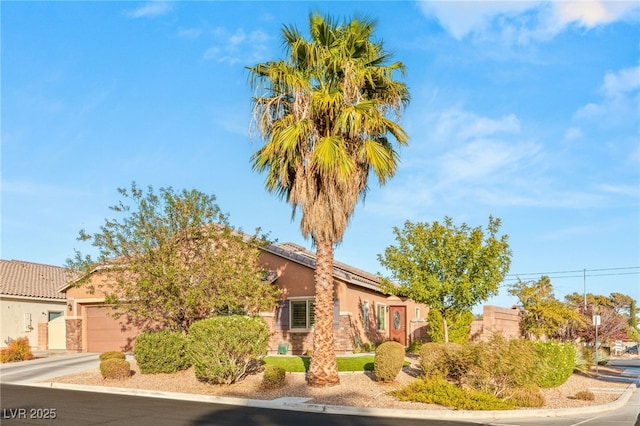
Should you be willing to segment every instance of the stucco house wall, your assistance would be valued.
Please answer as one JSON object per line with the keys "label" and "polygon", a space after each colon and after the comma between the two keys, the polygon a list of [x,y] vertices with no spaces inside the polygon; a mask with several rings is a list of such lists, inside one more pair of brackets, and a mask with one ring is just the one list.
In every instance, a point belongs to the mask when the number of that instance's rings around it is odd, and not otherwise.
{"label": "stucco house wall", "polygon": [[[335,348],[337,353],[351,353],[364,343],[388,340],[390,327],[388,308],[394,306],[406,307],[406,326],[405,345],[416,339],[425,339],[428,308],[412,301],[384,294],[378,290],[379,277],[339,262],[334,262],[334,324]],[[263,248],[260,261],[262,265],[269,273],[265,285],[272,285],[281,289],[281,298],[275,311],[260,314],[272,333],[269,345],[269,353],[277,353],[282,345],[287,345],[287,353],[301,354],[313,348],[313,329],[310,317],[315,291],[315,254],[293,243],[270,244]],[[67,346],[69,350],[84,351],[130,350],[136,337],[142,330],[123,317],[117,320],[107,318],[107,307],[104,302],[104,289],[110,285],[104,274],[96,271],[85,285],[79,286],[69,286],[65,289],[70,309],[67,316]],[[302,304],[307,315],[306,322],[310,327],[292,327],[292,312],[298,312]]]}
{"label": "stucco house wall", "polygon": [[[426,319],[429,309],[424,305],[382,293],[378,290],[379,278],[374,275],[334,260],[334,336],[336,354],[354,353],[363,343],[389,340],[390,318],[388,313],[391,306],[404,306],[407,311],[405,345],[416,339],[426,340]],[[286,345],[288,354],[302,354],[313,350],[313,328],[294,329],[291,325],[291,302],[314,299],[315,289],[314,279],[315,267],[315,254],[295,244],[285,243],[266,247],[261,258],[263,266],[277,276],[273,284],[281,290],[282,297],[275,312],[261,314],[273,332],[269,346],[269,353],[276,353]]]}
{"label": "stucco house wall", "polygon": [[44,350],[48,348],[48,334],[47,327],[49,320],[58,315],[64,316],[67,312],[66,296],[57,290],[66,283],[68,276],[65,268],[54,266],[14,260],[0,260],[0,347],[4,348],[13,340],[23,337],[27,337],[32,349]]}

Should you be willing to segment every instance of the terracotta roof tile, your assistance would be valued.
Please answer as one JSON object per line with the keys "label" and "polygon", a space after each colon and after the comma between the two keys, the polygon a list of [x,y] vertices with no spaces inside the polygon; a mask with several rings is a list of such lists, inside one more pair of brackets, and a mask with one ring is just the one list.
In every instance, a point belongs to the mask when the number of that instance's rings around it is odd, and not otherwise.
{"label": "terracotta roof tile", "polygon": [[63,287],[69,280],[69,276],[66,268],[28,262],[13,260],[0,260],[0,294],[17,296],[43,298],[58,299],[64,300],[67,296],[57,290]]}

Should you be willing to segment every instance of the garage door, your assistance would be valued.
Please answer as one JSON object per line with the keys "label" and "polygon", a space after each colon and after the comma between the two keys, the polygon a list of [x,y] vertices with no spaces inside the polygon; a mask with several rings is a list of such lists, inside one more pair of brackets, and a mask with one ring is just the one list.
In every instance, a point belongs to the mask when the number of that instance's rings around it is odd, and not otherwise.
{"label": "garage door", "polygon": [[87,352],[94,352],[119,351],[131,351],[133,340],[140,332],[137,328],[127,324],[127,320],[125,316],[115,319],[109,314],[112,312],[111,308],[104,306],[92,306],[86,307],[87,331]]}

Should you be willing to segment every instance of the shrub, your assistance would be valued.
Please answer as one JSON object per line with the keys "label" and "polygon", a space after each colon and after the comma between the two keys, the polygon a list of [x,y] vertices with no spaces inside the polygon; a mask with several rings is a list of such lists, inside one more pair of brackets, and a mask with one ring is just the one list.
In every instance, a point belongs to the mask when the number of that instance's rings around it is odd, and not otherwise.
{"label": "shrub", "polygon": [[374,360],[374,372],[376,380],[386,382],[394,381],[401,369],[404,363],[405,353],[404,347],[400,343],[393,341],[386,341],[376,348]]}
{"label": "shrub", "polygon": [[576,393],[573,398],[576,399],[586,401],[591,401],[595,400],[595,396],[592,391],[587,390],[583,390]]}
{"label": "shrub", "polygon": [[579,372],[584,373],[589,372],[592,364],[592,357],[591,350],[584,346],[580,346],[575,348],[574,372]]}
{"label": "shrub", "polygon": [[111,358],[105,360],[100,363],[100,371],[104,379],[121,379],[126,378],[130,376],[130,363],[126,360],[115,358]]}
{"label": "shrub", "polygon": [[419,339],[414,339],[406,350],[406,352],[414,354],[419,354],[422,346],[426,343]]}
{"label": "shrub", "polygon": [[496,334],[489,341],[477,344],[472,348],[464,348],[468,352],[472,352],[463,360],[467,362],[467,370],[460,379],[461,383],[491,394],[501,398],[506,396],[515,388],[525,387],[532,381],[537,361],[537,356],[532,342],[522,339],[507,340],[500,335]]}
{"label": "shrub", "polygon": [[174,373],[189,367],[190,363],[186,353],[187,337],[179,331],[163,330],[156,331],[145,331],[135,339],[134,355],[142,374],[167,373]]}
{"label": "shrub", "polygon": [[535,377],[536,383],[539,387],[546,388],[556,387],[566,382],[573,373],[575,365],[575,348],[570,344],[566,344],[551,341],[547,342],[535,342],[535,348],[538,355],[538,360]]}
{"label": "shrub", "polygon": [[464,390],[448,382],[441,377],[428,378],[424,377],[416,380],[407,386],[397,391],[390,393],[401,401],[409,401],[438,404],[455,409],[476,410],[505,410],[514,408],[514,404],[509,401],[505,401],[498,398],[493,395],[474,390]]}
{"label": "shrub", "polygon": [[431,342],[423,344],[420,350],[420,365],[425,377],[433,377],[437,376],[446,377],[449,375],[449,359],[447,347],[451,348],[451,345],[447,345],[443,343],[435,343]]}
{"label": "shrub", "polygon": [[118,351],[109,351],[100,354],[99,359],[100,361],[104,361],[108,359],[119,359],[124,360],[126,359],[126,355],[122,352]]}
{"label": "shrub", "polygon": [[34,359],[35,358],[31,350],[28,338],[26,337],[22,337],[11,341],[8,346],[0,351],[0,363],[16,362]]}
{"label": "shrub", "polygon": [[195,322],[190,328],[188,334],[187,353],[195,369],[196,377],[200,380],[220,384],[231,384],[243,378],[247,373],[249,368],[255,365],[266,354],[270,333],[263,321],[259,318],[234,315],[219,316]]}
{"label": "shrub", "polygon": [[[610,359],[609,353],[605,350],[601,348],[600,347],[597,351],[597,361],[598,365],[606,365]],[[595,353],[592,355],[594,363],[596,362],[595,356]]]}
{"label": "shrub", "polygon": [[525,388],[515,389],[511,391],[511,395],[506,399],[512,402],[518,407],[535,408],[543,407],[546,401],[544,396],[538,388]]}
{"label": "shrub", "polygon": [[286,372],[284,368],[278,366],[272,365],[266,365],[265,370],[263,374],[262,387],[266,389],[276,389],[284,387],[285,383],[286,376]]}

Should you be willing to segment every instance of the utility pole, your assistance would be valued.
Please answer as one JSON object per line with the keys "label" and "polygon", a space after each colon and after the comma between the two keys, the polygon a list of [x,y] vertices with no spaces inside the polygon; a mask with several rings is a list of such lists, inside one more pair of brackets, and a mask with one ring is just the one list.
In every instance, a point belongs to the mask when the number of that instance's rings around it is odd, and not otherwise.
{"label": "utility pole", "polygon": [[596,378],[598,375],[598,327],[601,323],[601,319],[600,315],[593,315],[592,318],[593,324],[595,327],[595,348],[594,346],[595,354]]}
{"label": "utility pole", "polygon": [[586,269],[583,269],[583,288],[584,306],[584,310],[586,314],[587,305],[586,288]]}

